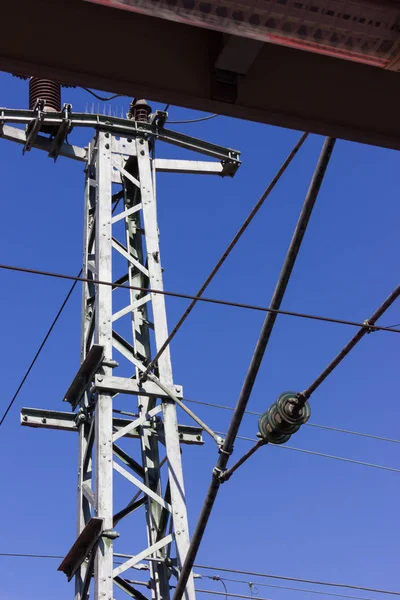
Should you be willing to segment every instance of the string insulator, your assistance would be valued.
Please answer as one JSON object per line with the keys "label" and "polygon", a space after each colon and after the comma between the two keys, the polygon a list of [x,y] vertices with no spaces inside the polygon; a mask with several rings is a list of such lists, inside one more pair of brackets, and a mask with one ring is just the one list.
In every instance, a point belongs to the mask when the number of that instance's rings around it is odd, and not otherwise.
{"label": "string insulator", "polygon": [[293,433],[297,432],[302,425],[307,422],[310,416],[310,407],[308,401],[301,408],[299,405],[297,392],[289,391],[281,394],[278,398],[260,418],[258,424],[260,437],[269,443],[278,444],[283,444],[287,442]]}

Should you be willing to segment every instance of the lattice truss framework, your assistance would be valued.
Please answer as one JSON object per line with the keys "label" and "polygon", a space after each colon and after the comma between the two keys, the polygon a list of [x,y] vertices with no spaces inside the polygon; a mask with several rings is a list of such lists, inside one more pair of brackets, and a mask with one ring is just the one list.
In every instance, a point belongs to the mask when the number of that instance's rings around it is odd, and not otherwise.
{"label": "lattice truss framework", "polygon": [[[182,396],[182,387],[173,382],[170,352],[168,345],[157,361],[153,375],[143,377],[146,367],[168,337],[165,296],[146,290],[163,290],[155,189],[156,170],[165,172],[233,175],[240,163],[237,153],[174,132],[160,131],[154,127],[110,118],[110,123],[102,124],[86,151],[61,143],[56,152],[86,162],[85,209],[83,275],[87,282],[83,284],[81,346],[81,365],[64,398],[76,413],[25,408],[21,412],[21,424],[28,426],[77,431],[79,440],[77,539],[59,567],[71,579],[75,577],[75,600],[86,600],[92,586],[94,600],[109,600],[125,596],[118,588],[133,598],[163,600],[170,598],[171,577],[177,579],[189,546],[188,522],[181,457],[181,444],[203,444],[201,427],[178,424],[176,406]],[[153,159],[151,153],[155,139],[162,135],[174,144],[196,150],[220,160],[214,161],[197,161]],[[34,141],[17,129],[4,125],[8,139],[49,150],[49,145],[36,132]],[[62,128],[63,115],[38,116],[21,110],[16,117],[27,122],[32,132],[36,118],[52,119]],[[185,591],[186,600],[196,599],[192,575]],[[145,568],[145,577],[138,581],[127,580],[127,571],[138,573]],[[98,285],[95,280],[140,287],[142,291],[110,285]],[[129,555],[116,555],[114,547],[119,544]],[[69,120],[81,124],[82,118],[69,114]],[[137,584],[146,585],[150,591],[136,589]],[[112,127],[118,124],[118,136]],[[9,119],[15,120],[15,110]]]}
{"label": "lattice truss framework", "polygon": [[[151,577],[155,598],[167,598],[169,594],[168,575],[165,560],[169,554],[171,543],[175,542],[178,565],[186,553],[189,540],[177,418],[175,404],[164,397],[162,403],[158,400],[161,390],[151,382],[140,383],[139,377],[151,359],[151,331],[154,331],[155,347],[159,348],[168,335],[164,295],[89,284],[84,285],[81,359],[83,363],[95,343],[104,349],[101,368],[96,376],[96,391],[86,390],[79,407],[84,420],[79,433],[79,470],[78,531],[79,535],[94,515],[103,519],[102,530],[111,531],[123,519],[143,506],[146,512],[147,547],[140,549],[133,558],[114,568],[112,539],[102,536],[93,558],[97,572],[95,597],[113,598],[113,581],[127,591],[131,591],[120,575],[150,555],[162,559],[150,563]],[[154,185],[151,169],[148,141],[142,138],[130,141],[122,139],[117,140],[109,133],[100,132],[97,139],[90,147],[86,179],[84,277],[108,281],[117,281],[144,288],[162,289],[162,278]],[[137,418],[117,428],[113,426],[113,405],[124,394],[138,394]],[[113,471],[128,480],[136,489],[126,506],[117,512],[113,510]],[[170,351],[168,347],[158,361],[159,380],[179,394],[182,388],[173,385]],[[136,431],[140,438],[141,460],[131,457],[120,445],[121,441]],[[113,361],[121,355],[133,365],[133,378],[120,377]],[[89,567],[85,564],[77,575],[77,598],[86,597],[85,572]],[[168,470],[168,482],[163,495],[159,444],[165,444],[165,454],[162,460]],[[127,340],[116,330],[126,315],[131,321],[131,340]],[[119,183],[122,190],[116,194],[121,210],[112,215],[113,182]],[[116,294],[124,295],[128,302],[119,310],[112,310]],[[121,257],[128,270],[118,277],[115,266]],[[194,598],[194,587],[191,579],[187,593],[187,598]],[[118,225],[125,224],[123,233],[125,240],[118,236]],[[93,451],[96,468],[93,474]]]}

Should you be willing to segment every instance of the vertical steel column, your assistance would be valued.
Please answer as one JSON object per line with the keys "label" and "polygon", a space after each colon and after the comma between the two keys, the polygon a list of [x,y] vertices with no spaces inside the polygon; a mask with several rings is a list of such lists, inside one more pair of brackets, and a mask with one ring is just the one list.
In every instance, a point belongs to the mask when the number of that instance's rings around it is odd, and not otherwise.
{"label": "vertical steel column", "polygon": [[[77,511],[77,538],[91,518],[91,505],[84,492],[85,485],[92,490],[92,469],[91,446],[93,442],[93,429],[85,417],[89,403],[88,392],[86,391],[81,401],[79,430],[78,453],[78,488]],[[94,213],[96,202],[96,188],[95,165],[92,159],[94,148],[92,143],[88,147],[89,160],[86,168],[84,217],[83,263],[82,272],[84,278],[92,278],[91,265],[89,255],[93,253],[94,245]],[[94,285],[86,282],[82,287],[81,347],[81,364],[86,357],[93,335],[94,311]],[[82,600],[84,593],[84,583],[88,564],[84,563],[78,571],[75,580],[75,600]]]}
{"label": "vertical steel column", "polygon": [[[103,530],[113,530],[113,449],[112,444],[113,426],[112,393],[102,392],[97,395],[95,411],[95,492],[96,498],[95,515],[103,520]],[[95,253],[98,279],[105,281],[112,281],[112,234],[111,229],[112,183],[111,140],[109,133],[99,132],[97,161],[96,186],[97,199],[95,216],[96,238]],[[103,346],[106,360],[112,360],[112,287],[97,285],[95,315],[96,329],[95,342]],[[95,600],[113,600],[113,541],[103,535],[99,541],[95,563]],[[108,376],[112,375],[111,367],[103,365],[101,375]]]}
{"label": "vertical steel column", "polygon": [[[158,439],[148,427],[140,427],[140,435],[142,462],[145,474],[144,481],[146,485],[160,496],[162,495]],[[136,358],[140,359],[144,365],[151,361],[151,347],[149,331],[149,315],[146,303],[132,310],[132,333]],[[129,255],[141,264],[146,263],[142,237],[143,225],[139,210],[126,218],[126,244]],[[170,597],[169,588],[169,575],[167,567],[163,561],[157,562],[151,561],[149,565],[151,580],[152,597],[156,600],[160,599],[166,600]],[[147,536],[149,546],[153,545],[163,537],[160,527],[162,523],[163,510],[159,503],[147,495],[146,502],[146,514]],[[142,199],[139,187],[127,179],[124,184],[124,207],[127,212],[134,207],[140,208]],[[131,264],[128,266],[129,284],[143,288],[148,287],[149,283],[148,278]],[[157,400],[153,397],[141,396],[138,402],[138,409],[140,417],[146,414],[155,406]],[[128,172],[137,180],[138,174],[138,166],[136,157],[132,157],[126,167]],[[138,291],[130,290],[130,304],[134,307],[144,294]],[[163,548],[158,551],[160,558],[165,558],[167,549]],[[135,372],[137,380],[141,375],[137,366]]]}
{"label": "vertical steel column", "polygon": [[[174,527],[178,566],[179,571],[184,561],[190,544],[181,455],[178,433],[177,417],[175,404],[168,400],[163,401],[163,413],[166,449],[168,464],[171,499],[173,510],[172,516]],[[160,255],[156,200],[153,185],[148,141],[142,138],[137,138],[136,142],[139,182],[140,180],[144,231],[145,233],[150,288],[163,290],[163,283]],[[157,352],[168,337],[168,330],[165,303],[165,297],[161,294],[152,294],[152,303],[156,348]],[[171,360],[168,346],[158,360],[158,375],[161,382],[172,388],[173,384]],[[186,587],[186,600],[194,600],[195,594],[193,575],[189,575]]]}

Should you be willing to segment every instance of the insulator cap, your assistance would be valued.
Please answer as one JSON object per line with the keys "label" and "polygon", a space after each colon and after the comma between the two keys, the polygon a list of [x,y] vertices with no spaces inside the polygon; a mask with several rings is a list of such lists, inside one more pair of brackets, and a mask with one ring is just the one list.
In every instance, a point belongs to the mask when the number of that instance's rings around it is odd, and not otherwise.
{"label": "insulator cap", "polygon": [[131,104],[128,116],[129,119],[140,122],[148,122],[149,114],[153,111],[150,106],[145,99],[134,99]]}
{"label": "insulator cap", "polygon": [[297,432],[302,424],[308,421],[310,414],[310,407],[307,401],[303,407],[299,408],[297,392],[289,391],[281,394],[276,401],[260,418],[258,423],[260,436],[269,443],[278,444],[282,444],[288,441],[293,433]]}
{"label": "insulator cap", "polygon": [[31,77],[29,81],[29,109],[33,110],[37,101],[40,100],[45,101],[44,112],[61,112],[61,84],[58,83],[51,80],[37,77]]}

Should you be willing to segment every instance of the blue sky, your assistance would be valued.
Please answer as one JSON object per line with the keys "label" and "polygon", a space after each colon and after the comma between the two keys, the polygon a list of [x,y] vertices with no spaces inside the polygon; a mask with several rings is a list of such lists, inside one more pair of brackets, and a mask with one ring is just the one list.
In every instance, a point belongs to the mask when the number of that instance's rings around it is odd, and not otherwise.
{"label": "blue sky", "polygon": [[[397,562],[399,474],[269,447],[261,450],[222,488],[197,563],[315,579],[338,580],[374,587],[399,589]],[[282,308],[360,321],[368,317],[399,282],[399,248],[398,156],[397,152],[341,141],[337,142]],[[61,399],[79,365],[80,293],[77,289],[0,432],[0,447],[3,490],[0,499],[0,552],[65,554],[75,537],[77,441],[73,434],[19,427],[19,408],[26,406],[66,410]],[[242,151],[243,164],[234,179],[161,174],[157,185],[165,289],[194,294],[298,138],[298,132],[221,117],[203,123],[179,126],[179,130]],[[82,250],[84,165],[61,158],[55,163],[36,149],[23,157],[20,146],[0,139],[2,217],[0,240],[0,262],[72,274],[79,272]],[[184,386],[186,397],[231,406],[235,405],[263,319],[262,313],[199,303],[172,344],[174,380]],[[247,303],[268,304],[324,138],[312,135],[210,287],[206,295]],[[311,422],[389,437],[399,438],[398,368],[400,336],[382,332],[368,335],[313,396]],[[2,384],[1,406],[8,403],[71,283],[65,281],[1,271],[0,309]],[[303,390],[355,332],[353,328],[279,316],[248,409],[264,411],[283,390]],[[0,557],[2,598],[7,600],[72,599],[73,588],[56,569],[57,561]],[[399,468],[400,446],[306,427],[290,440],[293,446]],[[216,458],[216,448],[208,439],[203,447],[185,447],[183,455],[190,521],[193,530]],[[28,99],[28,83],[1,73],[1,106],[26,108]],[[66,89],[62,95],[77,111],[96,110],[99,103],[81,89]],[[230,412],[199,406],[196,412],[217,430],[226,431]],[[309,598],[308,594],[259,587],[259,596],[280,600]],[[185,300],[167,299],[169,325],[174,324],[187,304]],[[246,415],[240,434],[255,437],[257,418]],[[384,317],[381,324],[400,323],[400,306],[397,302]],[[171,106],[170,120],[194,118],[200,114]],[[184,157],[181,150],[158,144],[158,157]],[[229,592],[248,594],[249,586],[227,582]],[[72,142],[86,144],[91,134],[79,132],[70,136]],[[117,99],[111,104],[119,113],[128,108],[128,99]],[[222,591],[220,583],[203,580],[197,586]],[[237,440],[235,457],[248,450],[248,442]],[[125,538],[124,552],[133,551]]]}

